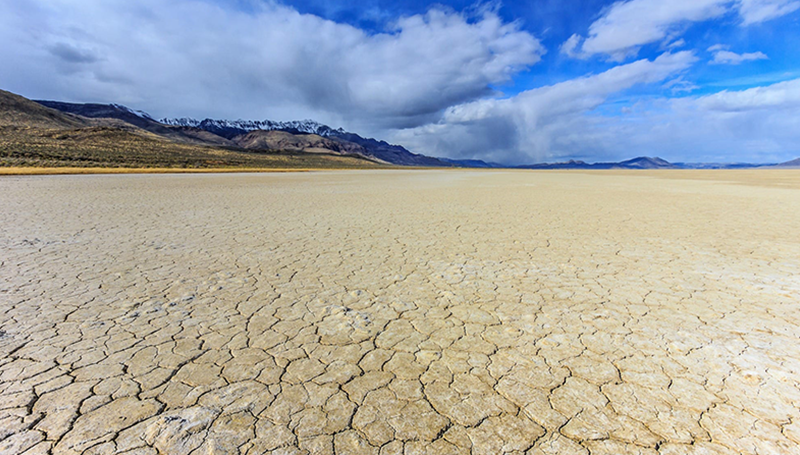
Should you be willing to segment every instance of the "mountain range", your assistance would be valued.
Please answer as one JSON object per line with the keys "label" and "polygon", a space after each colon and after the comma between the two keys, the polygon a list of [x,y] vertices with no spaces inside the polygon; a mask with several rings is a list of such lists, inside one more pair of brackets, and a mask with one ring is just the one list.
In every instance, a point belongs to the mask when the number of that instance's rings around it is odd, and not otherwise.
{"label": "mountain range", "polygon": [[77,104],[52,101],[36,100],[41,105],[64,112],[90,118],[114,118],[167,138],[191,143],[239,148],[246,150],[284,150],[353,156],[358,156],[378,163],[411,166],[425,166],[440,167],[453,165],[439,159],[412,153],[402,147],[329,127],[311,120],[295,121],[290,122],[204,119],[200,120],[184,118],[156,120],[148,114],[115,104]]}
{"label": "mountain range", "polygon": [[48,102],[55,109],[0,89],[0,167],[62,167],[205,168],[267,169],[272,168],[328,169],[387,167],[387,163],[358,154],[349,154],[346,150],[338,153],[327,149],[319,153],[280,149],[247,150],[227,139],[198,128],[167,126],[144,114],[116,105],[85,105]]}
{"label": "mountain range", "polygon": [[[212,167],[216,166],[295,167],[318,165],[322,167],[363,167],[392,165],[430,167],[503,168],[530,169],[706,169],[762,167],[767,165],[712,163],[672,163],[657,157],[639,157],[619,162],[590,163],[572,160],[566,162],[508,166],[476,160],[462,160],[431,157],[413,153],[403,147],[327,126],[311,120],[282,122],[269,120],[233,120],[177,118],[156,119],[146,113],[117,104],[82,104],[43,100],[33,101],[0,89],[0,165],[40,165],[44,162],[53,165],[123,165]],[[778,165],[785,167],[800,166],[799,159]]]}
{"label": "mountain range", "polygon": [[786,162],[782,163],[777,167],[800,167],[800,158]]}
{"label": "mountain range", "polygon": [[557,163],[547,163],[519,166],[517,168],[526,169],[677,169],[681,167],[657,157],[638,157],[636,158],[620,162],[612,162],[588,163],[581,161],[571,160],[567,162]]}

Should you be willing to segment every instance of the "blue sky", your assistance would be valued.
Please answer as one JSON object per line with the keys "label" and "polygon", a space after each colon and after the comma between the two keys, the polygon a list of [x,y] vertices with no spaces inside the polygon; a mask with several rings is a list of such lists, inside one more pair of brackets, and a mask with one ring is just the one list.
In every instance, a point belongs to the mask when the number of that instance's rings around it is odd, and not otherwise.
{"label": "blue sky", "polygon": [[513,164],[574,159],[593,161],[657,155],[672,161],[778,162],[800,157],[800,0],[676,0],[475,2],[458,0],[446,2],[368,0],[357,2],[311,0],[289,1],[255,0],[29,0],[0,0],[0,56],[7,64],[0,68],[0,87],[29,97],[81,102],[118,102],[162,118],[179,116],[287,120],[308,118],[403,145],[415,152],[455,158],[473,158]]}
{"label": "blue sky", "polygon": [[[696,66],[686,73],[696,82],[693,94],[712,93],[726,88],[737,89],[754,87],[766,82],[778,82],[800,77],[799,53],[797,47],[800,42],[800,14],[793,14],[790,7],[788,13],[763,22],[742,27],[742,17],[732,9],[710,20],[693,22],[687,21],[676,24],[677,35],[686,42],[680,49],[695,49],[700,57],[706,57],[706,64]],[[492,8],[506,22],[519,22],[522,29],[537,37],[548,50],[556,50],[574,34],[585,31],[615,3],[625,3],[608,0],[556,0],[489,2],[482,3],[468,0],[450,1],[409,1],[369,0],[360,2],[319,0],[283,1],[300,12],[351,25],[375,34],[391,31],[391,25],[399,17],[423,14],[432,8],[444,8],[459,12],[470,12],[480,8]],[[512,81],[494,86],[508,96],[531,89],[610,69],[618,63],[599,58],[583,59],[570,58],[559,52],[546,52],[540,63],[518,73]],[[715,55],[707,49],[723,43],[731,50],[739,49],[741,53],[762,52],[768,59],[751,60],[748,64],[711,64]],[[637,56],[653,58],[664,52],[663,40],[643,45]],[[234,6],[249,11],[253,3],[249,1],[233,1]],[[764,6],[777,3],[792,6],[792,1],[764,2]],[[673,90],[660,90],[664,94],[673,94]]]}

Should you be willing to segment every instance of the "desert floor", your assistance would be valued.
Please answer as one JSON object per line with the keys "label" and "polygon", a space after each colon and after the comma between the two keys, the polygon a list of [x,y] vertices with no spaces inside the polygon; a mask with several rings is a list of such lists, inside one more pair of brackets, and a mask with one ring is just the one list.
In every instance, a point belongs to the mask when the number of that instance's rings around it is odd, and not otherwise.
{"label": "desert floor", "polygon": [[295,174],[25,176],[0,178],[0,453],[391,454],[443,453],[616,454],[800,454],[800,171],[525,172],[503,171],[345,171]]}

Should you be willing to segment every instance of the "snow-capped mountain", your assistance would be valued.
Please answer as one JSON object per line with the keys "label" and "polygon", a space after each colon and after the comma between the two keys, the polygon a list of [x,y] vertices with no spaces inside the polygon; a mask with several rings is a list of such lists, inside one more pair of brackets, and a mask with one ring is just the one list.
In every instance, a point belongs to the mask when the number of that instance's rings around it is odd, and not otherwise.
{"label": "snow-capped mountain", "polygon": [[367,155],[390,163],[402,165],[435,166],[449,166],[451,165],[438,159],[412,153],[401,146],[389,144],[383,141],[363,137],[346,131],[340,128],[335,129],[312,120],[292,121],[283,121],[222,120],[206,119],[201,121],[190,118],[182,118],[170,119],[166,118],[159,121],[164,124],[176,127],[201,129],[230,140],[239,140],[242,136],[255,131],[283,131],[295,134],[313,134],[340,142],[352,143],[364,148]]}
{"label": "snow-capped mountain", "polygon": [[275,130],[290,131],[311,134],[315,134],[324,137],[335,137],[346,133],[342,128],[334,129],[326,125],[321,124],[312,120],[290,121],[283,122],[268,120],[259,121],[247,120],[223,120],[207,119],[200,121],[196,119],[188,118],[176,118],[172,119],[166,118],[159,121],[162,123],[173,126],[189,127],[198,128],[210,131],[228,132],[228,135],[233,134],[240,134],[251,131],[262,130],[268,131]]}
{"label": "snow-capped mountain", "polygon": [[117,104],[111,104],[110,106],[117,109],[127,112],[147,120],[158,121],[151,116],[151,115],[144,111],[140,110],[134,110],[123,105]]}
{"label": "snow-capped mountain", "polygon": [[[375,158],[384,162],[401,165],[428,166],[451,166],[451,164],[432,157],[411,153],[403,147],[370,138],[366,138],[339,128],[335,129],[312,120],[292,121],[276,121],[226,120],[179,118],[156,120],[145,112],[133,109],[117,104],[78,104],[42,100],[37,103],[64,112],[91,118],[113,118],[169,139],[181,142],[248,149],[271,146],[275,148],[303,149],[311,147],[326,149],[333,153],[360,154],[370,159]],[[313,134],[323,137],[323,141],[306,137],[274,142],[278,139],[259,137],[258,132],[280,131],[299,136]]]}

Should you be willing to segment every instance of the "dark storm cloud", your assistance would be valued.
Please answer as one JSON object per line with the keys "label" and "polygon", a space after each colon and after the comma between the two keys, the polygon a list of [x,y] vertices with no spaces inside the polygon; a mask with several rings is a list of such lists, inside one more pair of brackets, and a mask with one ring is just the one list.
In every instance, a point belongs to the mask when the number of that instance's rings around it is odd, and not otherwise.
{"label": "dark storm cloud", "polygon": [[49,50],[51,54],[68,63],[92,63],[98,61],[99,57],[90,51],[79,49],[66,43],[57,43],[49,47]]}

